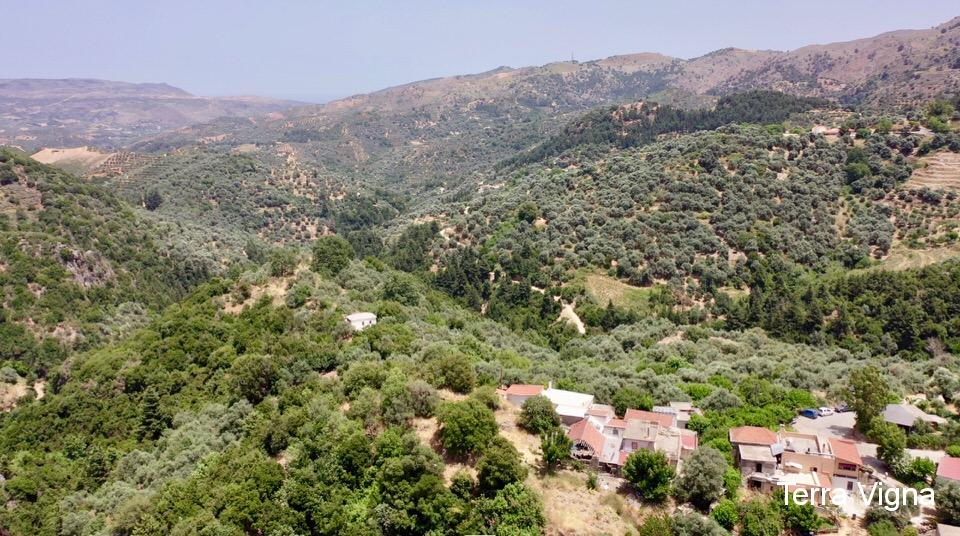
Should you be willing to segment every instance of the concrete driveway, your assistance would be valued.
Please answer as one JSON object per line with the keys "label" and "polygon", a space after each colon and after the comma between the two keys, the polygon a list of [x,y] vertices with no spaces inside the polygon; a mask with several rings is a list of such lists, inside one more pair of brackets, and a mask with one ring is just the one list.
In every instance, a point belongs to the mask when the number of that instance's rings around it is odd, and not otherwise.
{"label": "concrete driveway", "polygon": [[794,427],[798,432],[805,433],[815,434],[825,437],[830,437],[855,440],[859,439],[854,429],[855,419],[855,412],[843,412],[829,416],[812,419],[798,415]]}

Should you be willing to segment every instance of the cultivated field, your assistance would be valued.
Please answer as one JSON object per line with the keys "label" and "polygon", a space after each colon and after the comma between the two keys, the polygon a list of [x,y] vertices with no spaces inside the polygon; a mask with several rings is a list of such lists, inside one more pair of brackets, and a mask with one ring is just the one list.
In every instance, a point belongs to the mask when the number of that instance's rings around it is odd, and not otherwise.
{"label": "cultivated field", "polygon": [[583,281],[586,292],[598,303],[604,305],[611,302],[616,306],[634,310],[642,311],[647,309],[650,289],[633,286],[606,275],[597,273],[590,273],[585,276]]}
{"label": "cultivated field", "polygon": [[920,159],[921,167],[914,171],[910,178],[904,185],[908,188],[921,188],[942,189],[960,191],[960,154],[952,152],[943,151]]}

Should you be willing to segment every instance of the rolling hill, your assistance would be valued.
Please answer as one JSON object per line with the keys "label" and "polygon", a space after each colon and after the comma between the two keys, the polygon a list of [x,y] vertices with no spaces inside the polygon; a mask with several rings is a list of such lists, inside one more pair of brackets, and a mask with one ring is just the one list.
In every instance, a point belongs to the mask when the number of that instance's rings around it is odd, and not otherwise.
{"label": "rolling hill", "polygon": [[53,167],[40,164],[19,153],[4,148],[0,152],[0,295],[4,306],[0,312],[0,355],[4,361],[11,360],[42,376],[70,350],[89,347],[136,329],[161,307],[183,295],[189,288],[209,277],[210,266],[193,255],[191,247],[179,242],[168,231],[137,216],[129,205],[104,188],[84,182]]}
{"label": "rolling hill", "polygon": [[[18,150],[0,150],[0,535],[360,535],[731,534],[719,526],[722,511],[739,535],[762,516],[764,533],[786,535],[834,525],[844,535],[877,520],[786,504],[744,487],[730,430],[736,426],[783,428],[803,409],[849,402],[872,443],[886,442],[878,418],[887,399],[921,398],[916,407],[943,416],[950,424],[898,432],[900,455],[871,459],[906,485],[926,486],[936,470],[905,447],[960,452],[960,261],[941,262],[960,250],[960,99],[930,101],[957,88],[959,18],[939,27],[787,52],[726,49],[688,60],[647,53],[422,81],[318,106],[199,98],[172,87],[84,81],[7,81],[9,120],[20,141],[63,140],[28,157]],[[519,382],[581,392],[621,413],[686,401],[700,410],[688,423],[696,452],[676,463],[643,461],[658,442],[638,450],[617,476],[575,454],[551,402],[512,407],[498,388]],[[356,330],[345,318],[372,312],[377,322]],[[651,471],[664,475],[656,496],[648,490]]]}
{"label": "rolling hill", "polygon": [[632,54],[585,62],[560,62],[534,67],[515,68],[501,67],[484,73],[420,81],[319,105],[299,107],[256,119],[226,119],[157,135],[135,145],[141,150],[160,151],[199,143],[227,148],[250,143],[270,146],[277,141],[294,145],[306,157],[329,169],[395,188],[428,191],[453,185],[457,179],[538,143],[585,110],[642,99],[689,108],[712,104],[721,95],[753,89],[769,89],[870,107],[911,105],[960,89],[960,17],[930,29],[897,31],[850,42],[811,46],[785,52],[727,48],[688,60],[651,53]]}

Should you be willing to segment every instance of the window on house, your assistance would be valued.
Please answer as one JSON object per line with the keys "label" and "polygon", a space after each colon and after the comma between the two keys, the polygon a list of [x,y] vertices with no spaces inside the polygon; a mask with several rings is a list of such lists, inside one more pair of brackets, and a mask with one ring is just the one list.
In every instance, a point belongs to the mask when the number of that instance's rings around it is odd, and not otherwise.
{"label": "window on house", "polygon": [[760,463],[756,463],[755,466],[755,471],[758,472],[762,472],[762,464]]}

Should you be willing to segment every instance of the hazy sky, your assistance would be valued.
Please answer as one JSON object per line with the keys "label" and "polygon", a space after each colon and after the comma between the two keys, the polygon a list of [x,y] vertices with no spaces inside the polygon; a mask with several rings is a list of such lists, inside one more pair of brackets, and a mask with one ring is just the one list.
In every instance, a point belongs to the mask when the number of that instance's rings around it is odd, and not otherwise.
{"label": "hazy sky", "polygon": [[201,95],[253,94],[313,101],[321,101],[426,78],[480,72],[504,65],[516,67],[570,59],[586,60],[633,52],[652,51],[688,59],[725,46],[787,50],[810,44],[853,39],[902,28],[928,28],[960,14],[958,0],[902,1],[871,0],[741,1],[522,1],[420,1],[416,0],[331,2],[300,0],[0,0],[4,23],[0,35],[0,78],[38,77],[43,78],[87,77],[140,82],[166,82]]}

